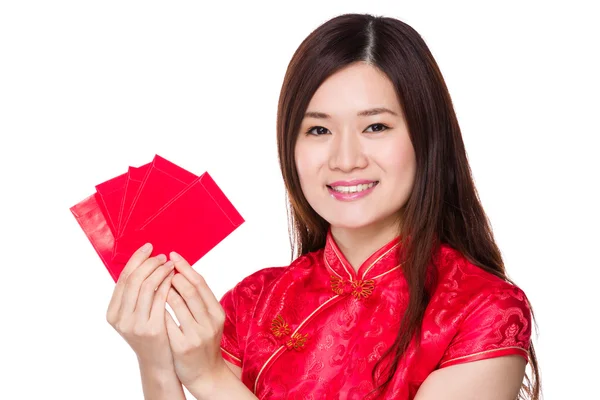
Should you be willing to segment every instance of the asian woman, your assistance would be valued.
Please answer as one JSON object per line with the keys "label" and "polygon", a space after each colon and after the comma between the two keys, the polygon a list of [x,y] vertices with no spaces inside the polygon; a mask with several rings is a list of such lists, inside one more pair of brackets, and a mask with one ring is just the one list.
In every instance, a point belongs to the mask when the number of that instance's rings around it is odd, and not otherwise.
{"label": "asian woman", "polygon": [[[200,274],[176,253],[149,258],[151,244],[135,253],[119,278],[106,317],[138,355],[145,397],[155,399],[184,398],[182,384],[198,399],[345,399],[488,400],[540,399],[539,367],[531,341],[533,314],[525,293],[508,278],[498,247],[474,186],[457,118],[441,72],[421,36],[407,24],[392,18],[350,14],[333,18],[316,29],[300,45],[289,64],[281,90],[277,118],[278,155],[289,202],[289,220],[295,260],[288,266],[264,268],[244,278],[218,301]],[[180,325],[165,310],[166,302],[172,307]],[[533,376],[524,374],[529,362]]]}

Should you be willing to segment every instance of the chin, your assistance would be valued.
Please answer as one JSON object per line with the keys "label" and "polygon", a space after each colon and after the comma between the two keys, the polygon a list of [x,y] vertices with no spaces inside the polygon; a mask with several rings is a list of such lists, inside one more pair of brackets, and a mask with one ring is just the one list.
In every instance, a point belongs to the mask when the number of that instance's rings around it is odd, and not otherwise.
{"label": "chin", "polygon": [[368,228],[377,225],[377,220],[373,218],[366,218],[365,216],[355,215],[352,216],[349,215],[345,216],[338,216],[330,218],[326,218],[332,228],[341,229],[347,229],[351,230]]}
{"label": "chin", "polygon": [[331,210],[332,212],[322,214],[324,218],[330,225],[333,229],[356,230],[386,230],[393,226],[396,226],[398,222],[398,215],[396,210],[396,212],[385,210],[379,210],[379,212],[374,212],[371,208],[370,212],[363,210],[363,212],[357,212],[358,210],[354,212],[348,212],[342,213]]}

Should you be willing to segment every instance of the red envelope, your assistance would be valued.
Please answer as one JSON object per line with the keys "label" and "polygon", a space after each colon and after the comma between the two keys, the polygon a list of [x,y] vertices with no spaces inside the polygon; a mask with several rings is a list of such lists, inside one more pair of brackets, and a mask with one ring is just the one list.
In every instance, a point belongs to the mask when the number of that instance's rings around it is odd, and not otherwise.
{"label": "red envelope", "polygon": [[99,256],[115,282],[116,282],[125,265],[125,264],[112,261],[112,257],[114,244],[114,237],[107,222],[95,195],[91,195],[79,203],[70,208],[71,211],[90,242]]}
{"label": "red envelope", "polygon": [[127,180],[127,174],[123,174],[100,184],[96,185],[96,199],[99,206],[104,215],[113,235],[116,236],[119,213],[124,192]]}
{"label": "red envelope", "polygon": [[127,180],[125,188],[125,192],[120,206],[117,232],[114,237],[119,237],[123,229],[124,221],[131,211],[131,207],[134,199],[139,191],[140,186],[150,167],[151,162],[140,167],[131,167],[130,165],[127,175]]}
{"label": "red envelope", "polygon": [[113,261],[127,261],[135,250],[148,241],[153,244],[153,252],[157,254],[163,253],[167,255],[172,251],[178,252],[192,265],[245,221],[241,216],[207,172],[196,179],[174,198],[160,209],[158,213],[147,220],[136,230],[127,233],[116,241],[116,253]]}
{"label": "red envelope", "polygon": [[151,242],[154,247],[152,255],[177,251],[192,265],[245,221],[207,172],[199,177],[157,155],[152,162],[138,168],[130,167],[128,172],[96,186],[97,192],[70,208],[77,221],[112,277],[116,282],[131,254],[144,243]]}
{"label": "red envelope", "polygon": [[193,181],[197,176],[167,160],[157,155],[156,155],[147,172],[132,202],[129,213],[124,221],[121,231],[117,237],[117,239],[139,228],[142,223],[155,214],[169,201]]}

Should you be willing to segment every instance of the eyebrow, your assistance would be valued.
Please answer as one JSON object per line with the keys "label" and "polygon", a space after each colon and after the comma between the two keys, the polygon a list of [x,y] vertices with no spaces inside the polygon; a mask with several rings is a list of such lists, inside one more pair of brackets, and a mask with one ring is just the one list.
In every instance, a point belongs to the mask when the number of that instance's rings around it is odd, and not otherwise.
{"label": "eyebrow", "polygon": [[[388,113],[395,116],[399,116],[396,112],[384,107],[379,107],[361,111],[357,113],[357,116],[361,117],[379,115],[379,114]],[[315,118],[320,119],[329,119],[332,117],[326,113],[309,111],[305,113],[305,117]]]}

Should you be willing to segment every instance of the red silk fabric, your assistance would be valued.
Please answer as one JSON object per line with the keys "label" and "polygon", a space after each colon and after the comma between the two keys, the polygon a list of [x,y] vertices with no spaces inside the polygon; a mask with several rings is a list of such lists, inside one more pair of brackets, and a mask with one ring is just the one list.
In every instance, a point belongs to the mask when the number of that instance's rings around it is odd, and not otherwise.
{"label": "red silk fabric", "polygon": [[[221,345],[223,359],[242,367],[242,381],[260,399],[361,399],[374,388],[371,373],[375,363],[395,340],[408,299],[407,285],[398,262],[401,243],[399,238],[385,245],[362,264],[357,272],[349,265],[330,234],[325,248],[298,258],[289,266],[262,269],[245,278],[222,297],[221,303],[227,315]],[[381,399],[412,399],[425,379],[434,370],[460,363],[507,355],[518,355],[528,359],[531,330],[531,314],[524,291],[470,263],[458,252],[443,244],[430,267],[437,272],[437,279],[428,280],[432,296],[423,321],[420,346],[413,341],[386,391],[377,397]]]}

